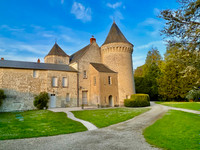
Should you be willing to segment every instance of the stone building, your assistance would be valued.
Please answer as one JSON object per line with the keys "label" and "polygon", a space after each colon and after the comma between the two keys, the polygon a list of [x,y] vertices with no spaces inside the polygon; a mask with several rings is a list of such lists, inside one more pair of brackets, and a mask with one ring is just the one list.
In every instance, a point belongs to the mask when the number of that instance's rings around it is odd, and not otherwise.
{"label": "stone building", "polygon": [[4,60],[3,57],[0,61],[0,89],[4,90],[7,97],[3,102],[3,104],[0,108],[0,111],[27,110],[34,109],[33,102],[35,96],[44,91],[48,92],[50,98],[49,107],[53,108],[56,107],[69,107],[85,105],[90,105],[106,107],[123,106],[123,100],[136,92],[135,91],[133,73],[132,58],[133,46],[124,36],[118,27],[115,22],[114,22],[105,41],[100,48],[96,42],[96,38],[92,37],[89,44],[80,50],[70,56],[68,55],[55,43],[53,47],[44,59],[44,63],[39,62],[28,62]]}

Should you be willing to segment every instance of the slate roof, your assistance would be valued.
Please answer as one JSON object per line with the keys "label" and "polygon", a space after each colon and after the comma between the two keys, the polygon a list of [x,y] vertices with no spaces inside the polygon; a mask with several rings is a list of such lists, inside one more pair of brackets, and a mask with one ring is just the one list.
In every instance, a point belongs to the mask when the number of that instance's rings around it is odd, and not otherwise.
{"label": "slate roof", "polygon": [[80,50],[70,56],[70,63],[76,62],[78,60],[86,53],[90,46],[90,44],[86,46]]}
{"label": "slate roof", "polygon": [[99,72],[112,73],[116,73],[118,72],[114,72],[114,71],[110,69],[106,66],[104,64],[98,63],[89,63]]}
{"label": "slate roof", "polygon": [[77,70],[76,70],[70,66],[62,64],[58,64],[42,63],[32,62],[18,61],[4,60],[0,60],[0,68],[11,68],[22,69],[26,69],[43,70],[51,70],[62,71],[73,72],[77,72]]}
{"label": "slate roof", "polygon": [[109,44],[109,43],[122,42],[131,44],[125,37],[118,27],[114,21],[113,23],[110,30],[108,35],[105,41],[102,45]]}
{"label": "slate roof", "polygon": [[47,56],[51,55],[62,56],[66,56],[64,57],[68,56],[69,57],[60,47],[56,42],[50,51],[47,55]]}

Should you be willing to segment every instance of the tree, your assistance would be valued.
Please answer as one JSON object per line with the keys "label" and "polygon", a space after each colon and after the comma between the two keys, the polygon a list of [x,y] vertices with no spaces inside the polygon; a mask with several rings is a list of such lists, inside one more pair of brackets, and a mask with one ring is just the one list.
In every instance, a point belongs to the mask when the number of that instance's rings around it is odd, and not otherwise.
{"label": "tree", "polygon": [[159,94],[162,96],[163,100],[167,100],[170,101],[174,100],[177,101],[184,100],[186,95],[193,87],[198,85],[199,83],[199,71],[195,68],[191,66],[189,66],[190,62],[192,59],[190,58],[200,58],[199,55],[197,55],[191,52],[187,51],[185,51],[178,43],[174,46],[170,45],[167,47],[167,51],[165,55],[165,59],[161,71],[162,69],[162,74],[158,80],[159,86]]}
{"label": "tree", "polygon": [[142,76],[135,76],[136,93],[142,93],[149,94],[151,100],[157,100],[158,98],[158,88],[157,79],[160,75],[160,71],[161,73],[159,66],[161,65],[162,59],[162,58],[157,48],[151,48],[151,50],[149,50],[146,58],[145,63],[143,66],[137,68],[137,69],[139,68],[141,69],[142,67]]}
{"label": "tree", "polygon": [[200,0],[179,0],[180,8],[176,10],[171,10],[169,9],[161,11],[161,13],[159,17],[164,19],[166,22],[165,26],[162,32],[166,37],[170,37],[171,38],[169,42],[172,43],[180,43],[188,49],[186,50],[200,50]]}

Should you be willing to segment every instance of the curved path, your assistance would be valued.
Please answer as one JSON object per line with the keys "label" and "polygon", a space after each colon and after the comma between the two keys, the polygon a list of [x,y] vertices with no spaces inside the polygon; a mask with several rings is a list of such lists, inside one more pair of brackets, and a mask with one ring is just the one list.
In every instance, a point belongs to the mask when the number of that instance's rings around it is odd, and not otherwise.
{"label": "curved path", "polygon": [[48,149],[49,150],[63,150],[61,149],[70,150],[154,150],[159,149],[153,147],[146,142],[142,134],[143,129],[152,124],[158,119],[162,117],[166,111],[170,108],[159,105],[153,105],[151,110],[140,115],[134,118],[127,121],[104,128],[96,130],[89,131],[62,135],[45,137],[24,139],[8,140],[0,141],[0,150],[40,150]]}
{"label": "curved path", "polygon": [[69,111],[67,111],[63,109],[49,109],[50,111],[57,112],[65,112],[67,115],[67,117],[73,120],[77,121],[81,123],[89,130],[94,130],[98,129],[96,126],[89,122],[84,120],[79,119],[74,116],[74,114]]}

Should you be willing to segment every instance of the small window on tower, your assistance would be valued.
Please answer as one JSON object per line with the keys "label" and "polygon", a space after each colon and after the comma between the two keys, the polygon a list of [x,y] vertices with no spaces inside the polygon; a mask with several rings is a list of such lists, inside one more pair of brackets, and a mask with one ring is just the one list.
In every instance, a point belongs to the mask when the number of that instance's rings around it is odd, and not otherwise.
{"label": "small window on tower", "polygon": [[95,75],[93,80],[94,82],[94,86],[96,86],[96,76]]}
{"label": "small window on tower", "polygon": [[112,83],[112,77],[110,76],[108,76],[108,84],[111,85]]}
{"label": "small window on tower", "polygon": [[87,74],[86,70],[84,70],[83,75],[83,79],[87,79]]}

